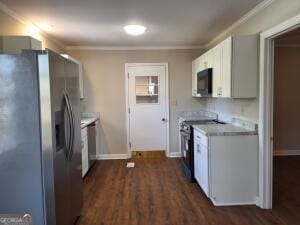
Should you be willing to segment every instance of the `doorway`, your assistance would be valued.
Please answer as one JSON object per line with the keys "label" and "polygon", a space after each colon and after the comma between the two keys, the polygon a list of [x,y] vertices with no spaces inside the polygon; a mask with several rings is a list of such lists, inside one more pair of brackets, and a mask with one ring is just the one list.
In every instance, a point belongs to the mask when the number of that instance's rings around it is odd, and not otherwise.
{"label": "doorway", "polygon": [[270,209],[273,207],[273,175],[274,169],[273,165],[274,132],[274,121],[273,123],[274,115],[274,64],[274,60],[275,42],[277,38],[300,27],[300,14],[260,34],[260,86],[259,109],[259,200],[258,204],[261,208]]}
{"label": "doorway", "polygon": [[131,152],[152,151],[150,152],[163,151],[168,155],[169,151],[169,112],[168,67],[168,63],[137,63],[131,64],[125,64],[126,84],[126,100],[127,114],[126,112],[127,130],[128,153],[131,157]]}
{"label": "doorway", "polygon": [[299,90],[300,76],[300,28],[297,28],[274,38],[274,45],[273,100],[273,188],[273,210],[283,212],[280,217],[288,224],[292,224],[296,221],[300,221],[300,217],[299,213],[300,208],[299,204],[300,200],[300,141],[299,137],[300,131],[300,94]]}

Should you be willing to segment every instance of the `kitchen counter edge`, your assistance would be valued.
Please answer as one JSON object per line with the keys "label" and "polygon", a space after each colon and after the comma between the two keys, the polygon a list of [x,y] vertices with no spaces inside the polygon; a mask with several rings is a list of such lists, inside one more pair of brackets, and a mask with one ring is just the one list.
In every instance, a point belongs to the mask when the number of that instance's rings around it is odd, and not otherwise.
{"label": "kitchen counter edge", "polygon": [[81,122],[83,122],[83,124],[81,124],[81,129],[83,129],[93,123],[95,123],[95,122],[100,120],[100,119],[99,117],[95,117],[93,118],[83,118],[82,117]]}
{"label": "kitchen counter edge", "polygon": [[229,124],[219,125],[221,124],[216,125],[212,124],[214,125],[193,125],[193,128],[200,132],[201,133],[207,136],[241,136],[256,135],[258,134],[257,131],[250,130]]}

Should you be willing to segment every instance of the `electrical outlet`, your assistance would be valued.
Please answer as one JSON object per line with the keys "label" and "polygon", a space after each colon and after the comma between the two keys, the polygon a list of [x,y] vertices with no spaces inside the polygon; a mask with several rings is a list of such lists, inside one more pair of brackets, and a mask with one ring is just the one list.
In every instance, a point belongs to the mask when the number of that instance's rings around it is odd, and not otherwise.
{"label": "electrical outlet", "polygon": [[241,116],[244,116],[245,114],[245,108],[243,106],[240,108],[240,112]]}

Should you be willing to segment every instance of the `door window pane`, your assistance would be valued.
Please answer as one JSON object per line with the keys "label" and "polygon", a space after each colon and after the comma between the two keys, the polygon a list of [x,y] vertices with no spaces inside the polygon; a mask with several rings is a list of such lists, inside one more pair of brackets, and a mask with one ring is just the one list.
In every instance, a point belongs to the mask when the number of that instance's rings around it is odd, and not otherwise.
{"label": "door window pane", "polygon": [[137,76],[135,77],[136,91],[136,103],[139,104],[157,104],[159,101],[159,80],[158,76]]}

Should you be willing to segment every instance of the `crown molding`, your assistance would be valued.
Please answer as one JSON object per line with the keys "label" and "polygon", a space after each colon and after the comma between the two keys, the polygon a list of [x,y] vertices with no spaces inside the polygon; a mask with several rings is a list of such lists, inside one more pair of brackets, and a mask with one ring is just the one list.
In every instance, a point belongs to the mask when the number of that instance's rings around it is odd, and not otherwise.
{"label": "crown molding", "polygon": [[253,9],[249,11],[243,16],[231,25],[218,35],[212,40],[207,44],[205,46],[207,49],[211,47],[216,43],[221,41],[225,37],[230,35],[232,31],[246,22],[263,10],[266,8],[276,0],[264,0],[253,8]]}
{"label": "crown molding", "polygon": [[15,19],[21,23],[25,25],[28,25],[28,23],[25,19],[25,18],[21,16],[1,2],[0,3],[0,10],[7,14],[8,15]]}
{"label": "crown molding", "polygon": [[205,49],[205,47],[203,46],[67,46],[66,49],[69,50],[184,50],[201,49]]}
{"label": "crown molding", "polygon": [[26,26],[33,26],[37,28],[40,34],[44,37],[45,37],[56,44],[65,49],[66,47],[64,44],[54,38],[50,35],[43,31],[37,26],[33,23],[13,10],[11,9],[7,6],[1,2],[0,3],[0,10],[4,12],[4,13],[8,15],[22,24]]}

